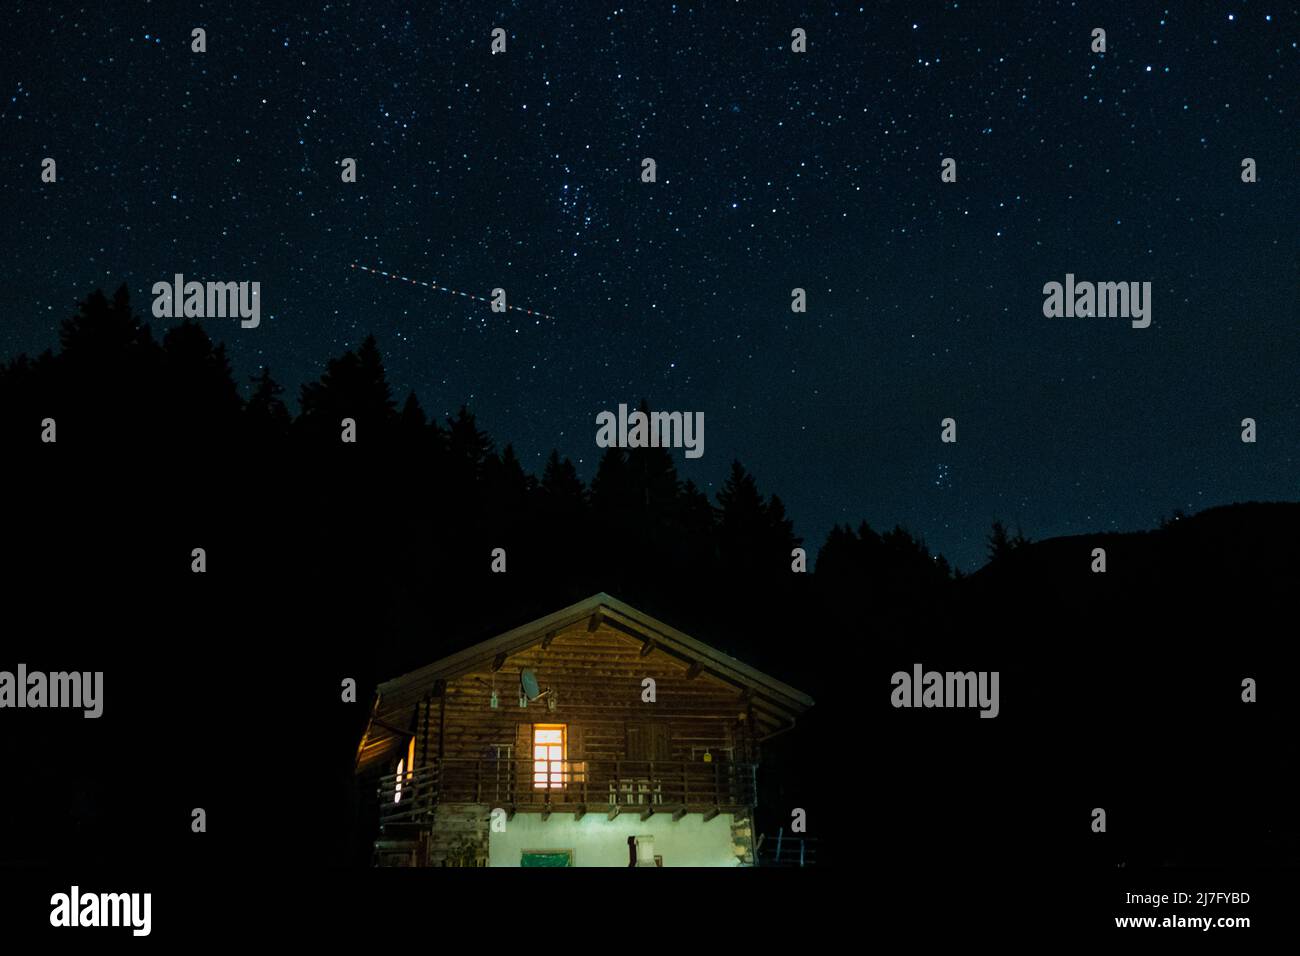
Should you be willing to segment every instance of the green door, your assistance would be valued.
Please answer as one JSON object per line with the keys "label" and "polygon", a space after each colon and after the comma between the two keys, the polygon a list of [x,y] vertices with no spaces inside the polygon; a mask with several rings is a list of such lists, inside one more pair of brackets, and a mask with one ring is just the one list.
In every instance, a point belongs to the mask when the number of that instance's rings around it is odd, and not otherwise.
{"label": "green door", "polygon": [[572,866],[572,856],[571,851],[523,851],[521,862],[521,867],[567,867]]}

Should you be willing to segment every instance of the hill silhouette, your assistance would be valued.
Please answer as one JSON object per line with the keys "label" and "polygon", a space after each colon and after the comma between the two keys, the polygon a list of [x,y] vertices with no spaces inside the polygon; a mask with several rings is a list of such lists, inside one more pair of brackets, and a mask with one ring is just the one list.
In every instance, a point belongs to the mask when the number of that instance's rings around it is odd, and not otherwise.
{"label": "hill silhouette", "polygon": [[[0,741],[2,765],[14,770],[7,817],[51,821],[12,837],[7,860],[114,859],[125,851],[196,866],[245,852],[266,833],[265,805],[255,794],[293,767],[296,819],[316,835],[303,861],[364,864],[373,823],[361,816],[351,767],[366,708],[338,705],[339,679],[355,677],[362,702],[378,682],[602,590],[808,692],[818,703],[796,730],[771,742],[761,780],[760,830],[786,825],[793,805],[830,830],[845,812],[880,822],[873,852],[910,858],[953,851],[1104,867],[1123,861],[1300,861],[1293,813],[1296,710],[1282,691],[1297,662],[1287,637],[1293,631],[1300,504],[1243,503],[1178,518],[1150,531],[1026,541],[995,531],[990,564],[964,577],[906,528],[837,527],[808,554],[809,574],[791,573],[793,549],[804,546],[780,499],[735,461],[714,500],[679,475],[666,449],[606,449],[589,487],[559,448],[535,476],[465,408],[439,422],[412,395],[394,396],[373,337],[326,363],[292,415],[269,369],[238,388],[224,350],[193,322],[174,325],[160,338],[133,312],[126,289],[90,295],[60,330],[60,351],[12,358],[0,370],[0,437],[12,483],[0,571],[8,587],[7,655],[36,667],[106,670],[109,718],[93,728],[24,715],[20,730]],[[888,676],[917,662],[941,670],[1000,670],[1004,698],[998,719],[890,707]],[[187,816],[192,805],[220,813],[236,836],[195,849],[158,801]],[[862,846],[823,830],[822,864],[852,865]],[[49,755],[67,750],[70,734],[78,740],[70,785],[49,786]],[[1089,839],[1088,813],[1106,806],[1112,824],[1105,840]],[[1259,703],[1240,702],[1242,678],[1259,680]],[[506,548],[508,573],[490,572],[490,552]],[[1106,573],[1090,570],[1096,547],[1106,549]],[[206,573],[191,572],[194,548],[205,550]],[[343,442],[344,418],[353,421],[357,441]],[[163,795],[149,776],[167,767]],[[122,778],[128,758],[145,769]]]}

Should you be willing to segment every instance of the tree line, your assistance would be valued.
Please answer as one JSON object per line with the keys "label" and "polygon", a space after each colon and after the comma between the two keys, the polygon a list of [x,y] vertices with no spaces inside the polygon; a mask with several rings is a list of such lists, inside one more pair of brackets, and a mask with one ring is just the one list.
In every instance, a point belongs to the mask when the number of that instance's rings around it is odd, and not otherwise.
{"label": "tree line", "polygon": [[[413,392],[396,401],[374,336],[327,362],[320,377],[303,385],[296,416],[270,370],[262,367],[241,393],[224,346],[213,342],[201,325],[188,321],[169,327],[159,339],[133,309],[125,285],[110,297],[96,290],[59,327],[59,350],[19,356],[0,366],[0,432],[8,449],[37,445],[41,421],[54,419],[58,446],[116,452],[117,460],[170,458],[188,463],[186,479],[196,491],[247,454],[281,486],[269,489],[260,482],[220,489],[227,509],[272,520],[283,540],[309,542],[324,574],[382,588],[396,627],[425,616],[430,582],[439,581],[466,596],[483,594],[490,609],[545,612],[601,589],[671,620],[706,621],[710,630],[734,632],[737,617],[771,626],[806,601],[868,601],[876,618],[915,603],[940,600],[956,576],[947,562],[904,528],[836,527],[797,574],[799,538],[778,494],[766,494],[741,462],[733,462],[713,499],[692,481],[680,478],[668,450],[606,448],[588,485],[560,449],[552,450],[539,476],[525,470],[511,444],[498,445],[466,406],[442,420],[429,415]],[[506,574],[487,578],[492,548],[505,548]],[[465,610],[467,626],[497,616],[480,608]],[[356,444],[340,441],[344,418],[356,422]],[[765,657],[760,648],[732,648],[748,657]]]}

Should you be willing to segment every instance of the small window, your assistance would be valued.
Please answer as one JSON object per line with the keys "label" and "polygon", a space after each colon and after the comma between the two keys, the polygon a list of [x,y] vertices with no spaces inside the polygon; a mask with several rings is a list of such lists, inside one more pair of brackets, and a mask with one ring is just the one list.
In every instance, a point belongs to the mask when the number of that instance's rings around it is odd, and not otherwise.
{"label": "small window", "polygon": [[565,770],[566,729],[565,725],[551,725],[539,724],[534,726],[534,786],[539,789],[563,787],[566,775]]}
{"label": "small window", "polygon": [[402,796],[403,783],[411,779],[414,767],[415,749],[415,739],[413,735],[408,742],[407,753],[405,757],[399,760],[396,770],[394,789],[394,803],[400,803]]}

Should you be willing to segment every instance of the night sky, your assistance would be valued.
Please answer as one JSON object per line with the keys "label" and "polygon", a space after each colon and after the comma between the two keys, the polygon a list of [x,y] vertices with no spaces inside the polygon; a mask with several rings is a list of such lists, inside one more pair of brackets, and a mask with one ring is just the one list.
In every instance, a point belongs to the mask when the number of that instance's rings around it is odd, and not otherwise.
{"label": "night sky", "polygon": [[[1,356],[56,346],[58,324],[91,289],[125,284],[158,335],[173,321],[149,318],[151,284],[182,272],[187,279],[261,282],[261,327],[208,318],[209,335],[227,344],[240,383],[265,364],[293,397],[333,357],[375,333],[399,404],[413,388],[428,412],[442,415],[468,402],[483,427],[537,473],[553,446],[594,474],[596,413],[645,398],[653,409],[705,412],[705,457],[695,462],[675,453],[682,475],[716,491],[735,456],[784,501],[804,541],[816,548],[834,523],[904,524],[967,571],[978,566],[995,516],[1033,537],[1153,526],[1162,515],[1236,501],[1295,498],[1300,428],[1300,324],[1296,301],[1298,7],[1295,3],[937,4],[630,3],[398,4],[91,4],[57,13],[22,3],[8,15],[0,67]],[[1152,327],[1134,330],[1126,319],[1044,318],[1042,286],[1071,272],[1080,280],[1152,282]],[[485,296],[496,286],[546,320],[355,270],[353,262]],[[489,55],[492,27],[507,29],[507,52]],[[940,419],[957,419],[958,443],[940,443]],[[341,182],[341,158],[358,159],[358,183]],[[1259,442],[1241,443],[1242,418],[1258,420]],[[793,287],[807,289],[808,314],[791,313]],[[957,183],[940,183],[942,158],[957,159]],[[57,160],[58,183],[39,181],[43,157]],[[1093,27],[1107,30],[1107,53],[1089,52]],[[658,183],[639,181],[643,157],[656,159]],[[207,29],[207,53],[190,52],[194,26]],[[1241,182],[1242,158],[1258,162],[1258,183]],[[808,53],[790,51],[793,28],[807,30]]]}

